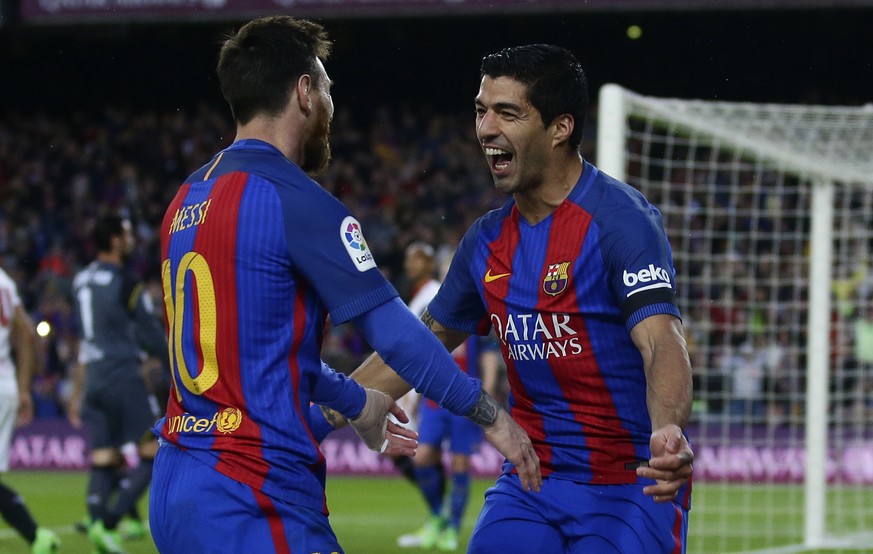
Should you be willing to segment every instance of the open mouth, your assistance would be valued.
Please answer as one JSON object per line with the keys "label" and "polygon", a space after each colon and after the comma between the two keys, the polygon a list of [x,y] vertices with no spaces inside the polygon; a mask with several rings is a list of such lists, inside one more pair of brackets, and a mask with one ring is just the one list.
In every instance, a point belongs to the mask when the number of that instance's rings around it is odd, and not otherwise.
{"label": "open mouth", "polygon": [[489,161],[492,171],[496,174],[505,174],[508,170],[513,158],[513,155],[507,151],[501,149],[488,147],[490,148],[485,148],[485,153]]}

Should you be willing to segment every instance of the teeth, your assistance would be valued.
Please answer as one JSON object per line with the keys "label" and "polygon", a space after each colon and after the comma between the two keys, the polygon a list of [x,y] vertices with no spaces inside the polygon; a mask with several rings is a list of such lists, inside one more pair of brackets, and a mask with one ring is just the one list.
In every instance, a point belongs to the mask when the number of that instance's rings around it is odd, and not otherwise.
{"label": "teeth", "polygon": [[504,154],[508,154],[510,153],[506,151],[501,149],[493,148],[485,148],[485,154],[488,156],[495,156]]}

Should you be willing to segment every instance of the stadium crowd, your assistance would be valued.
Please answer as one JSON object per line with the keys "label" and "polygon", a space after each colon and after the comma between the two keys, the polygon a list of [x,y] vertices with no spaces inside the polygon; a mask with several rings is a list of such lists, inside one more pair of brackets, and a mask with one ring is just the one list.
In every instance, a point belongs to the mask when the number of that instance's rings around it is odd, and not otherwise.
{"label": "stadium crowd", "polygon": [[[802,424],[805,416],[807,323],[810,297],[810,233],[813,212],[812,185],[745,153],[691,138],[683,139],[638,123],[630,134],[628,179],[660,209],[671,240],[677,271],[677,284],[695,380],[696,412],[708,419],[775,424]],[[836,420],[862,424],[873,419],[873,405],[868,394],[873,385],[873,336],[870,325],[873,307],[873,267],[870,260],[873,192],[867,187],[845,183],[836,188],[833,257],[832,305],[830,338],[830,409]]]}
{"label": "stadium crowd", "polygon": [[[76,334],[70,296],[71,276],[94,256],[94,246],[87,237],[97,215],[112,211],[128,216],[135,225],[137,247],[129,262],[134,272],[148,283],[156,301],[161,301],[158,226],[179,184],[217,149],[233,142],[233,126],[227,110],[204,103],[187,110],[160,111],[108,105],[98,113],[83,110],[60,114],[6,114],[0,120],[0,250],[2,266],[17,283],[26,308],[41,326],[41,373],[35,377],[32,391],[38,417],[63,417],[69,392],[69,371],[76,357]],[[797,319],[804,313],[796,287],[780,286],[767,275],[801,275],[805,268],[790,266],[803,259],[804,241],[750,242],[751,231],[773,223],[756,217],[747,204],[766,201],[743,187],[711,197],[691,191],[704,179],[724,180],[718,175],[672,173],[670,190],[645,191],[664,213],[666,228],[685,230],[674,241],[677,267],[690,291],[681,295],[697,388],[710,400],[697,413],[739,415],[763,421],[801,417],[804,330]],[[474,217],[506,201],[495,189],[474,137],[472,112],[448,113],[426,108],[385,105],[365,112],[339,108],[332,123],[332,163],[319,181],[360,218],[369,245],[384,272],[408,301],[409,287],[402,269],[403,251],[412,241],[426,241],[436,248],[438,262],[451,253]],[[851,308],[873,303],[857,301],[871,290],[865,265],[838,284],[836,318],[845,321],[844,348],[837,349],[835,364],[843,376],[836,386],[854,411],[865,387],[873,387],[868,341],[855,339],[873,327],[873,312]],[[325,334],[323,357],[340,371],[351,371],[371,350],[357,333],[343,325]],[[790,194],[780,198],[782,213],[795,214],[778,222],[789,235],[808,223]],[[594,161],[596,105],[587,123],[582,155]],[[715,287],[698,288],[712,268],[701,262],[709,257],[719,260]],[[726,209],[721,221],[706,221],[706,211],[694,207]],[[767,312],[776,299],[789,309]]]}

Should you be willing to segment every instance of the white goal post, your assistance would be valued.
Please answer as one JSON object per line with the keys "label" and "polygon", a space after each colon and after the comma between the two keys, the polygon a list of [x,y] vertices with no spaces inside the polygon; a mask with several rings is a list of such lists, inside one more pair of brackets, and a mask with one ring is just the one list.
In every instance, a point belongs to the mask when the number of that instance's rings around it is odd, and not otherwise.
{"label": "white goal post", "polygon": [[873,541],[873,106],[855,107],[762,104],[646,97],[609,83],[600,90],[598,111],[597,168],[641,190],[662,213],[677,267],[677,284],[695,375],[695,404],[689,433],[697,455],[688,552],[799,552],[816,548],[863,549]]}

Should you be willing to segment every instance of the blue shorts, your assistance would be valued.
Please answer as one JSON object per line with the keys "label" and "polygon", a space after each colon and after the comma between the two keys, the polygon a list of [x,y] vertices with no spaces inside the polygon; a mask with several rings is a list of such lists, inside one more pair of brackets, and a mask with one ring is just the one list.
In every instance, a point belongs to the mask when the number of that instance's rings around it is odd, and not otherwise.
{"label": "blue shorts", "polygon": [[482,431],[479,426],[466,417],[455,415],[448,411],[437,406],[432,406],[423,398],[419,414],[419,443],[439,448],[445,439],[449,439],[450,450],[453,454],[472,455],[474,448],[482,441]]}
{"label": "blue shorts", "polygon": [[149,499],[149,522],[154,543],[161,554],[215,554],[233,552],[331,554],[344,554],[326,516],[320,512],[282,502],[218,472],[174,446],[163,443],[155,461]]}
{"label": "blue shorts", "polygon": [[592,485],[554,478],[544,478],[541,493],[526,492],[521,488],[517,474],[503,474],[485,494],[485,502],[471,537],[467,554],[518,553],[541,554],[683,554],[686,548],[688,512],[677,503],[658,503],[642,493],[643,485]]}

